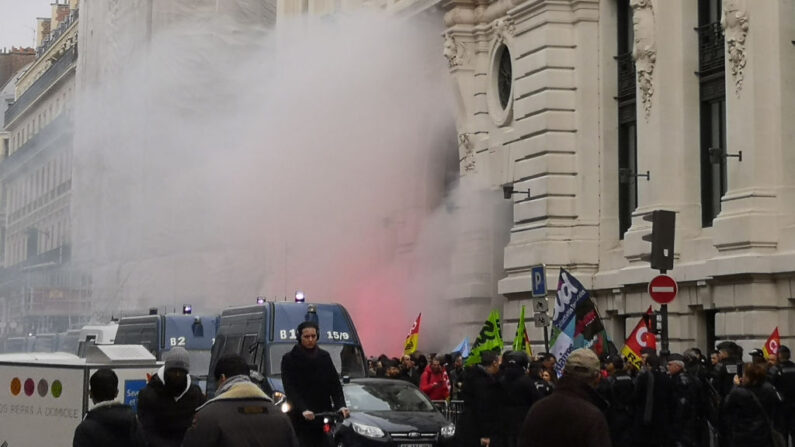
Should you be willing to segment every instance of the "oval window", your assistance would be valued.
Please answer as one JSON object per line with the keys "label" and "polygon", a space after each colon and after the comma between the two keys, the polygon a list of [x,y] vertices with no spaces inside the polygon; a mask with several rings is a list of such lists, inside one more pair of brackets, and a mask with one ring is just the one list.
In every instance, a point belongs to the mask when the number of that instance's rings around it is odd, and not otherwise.
{"label": "oval window", "polygon": [[507,47],[503,45],[500,50],[497,78],[498,95],[500,104],[503,110],[507,108],[510,101],[512,82],[512,65],[510,52]]}

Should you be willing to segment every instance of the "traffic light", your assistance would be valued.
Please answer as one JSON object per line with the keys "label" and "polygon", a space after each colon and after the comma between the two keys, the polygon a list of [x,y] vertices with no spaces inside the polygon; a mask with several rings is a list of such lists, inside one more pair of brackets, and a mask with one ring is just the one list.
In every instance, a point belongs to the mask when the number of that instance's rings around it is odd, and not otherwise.
{"label": "traffic light", "polygon": [[662,313],[654,311],[656,312],[643,314],[642,318],[647,328],[649,333],[653,334],[658,335],[662,332]]}
{"label": "traffic light", "polygon": [[658,270],[665,271],[673,269],[674,257],[675,222],[676,216],[675,212],[666,210],[655,210],[643,217],[644,220],[652,222],[652,231],[647,235],[642,236],[642,239],[651,242],[651,248],[650,255],[644,255],[642,259],[650,262],[652,268]]}

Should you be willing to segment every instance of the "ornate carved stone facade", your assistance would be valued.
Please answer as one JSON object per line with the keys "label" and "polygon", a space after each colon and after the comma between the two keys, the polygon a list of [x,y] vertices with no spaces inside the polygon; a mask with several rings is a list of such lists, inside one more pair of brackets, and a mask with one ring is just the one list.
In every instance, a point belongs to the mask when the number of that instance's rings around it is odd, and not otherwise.
{"label": "ornate carved stone facade", "polygon": [[637,85],[639,89],[645,115],[647,120],[651,112],[652,100],[654,93],[654,86],[653,77],[657,54],[655,38],[655,21],[652,0],[631,0],[630,4],[633,10],[634,45],[632,54],[636,64],[637,78]]}
{"label": "ornate carved stone facade", "polygon": [[727,56],[727,61],[731,69],[732,77],[735,82],[735,92],[739,96],[742,86],[744,77],[743,72],[746,65],[746,39],[749,29],[749,20],[748,13],[744,0],[723,0],[723,15],[721,19],[721,25],[725,33],[725,37]]}
{"label": "ornate carved stone facade", "polygon": [[[591,290],[612,338],[618,345],[651,303],[645,286],[655,273],[640,258],[650,247],[640,238],[650,230],[642,216],[657,208],[677,211],[676,265],[671,274],[680,282],[679,296],[669,308],[672,351],[696,345],[706,350],[718,339],[738,339],[745,348],[759,347],[777,325],[787,343],[795,341],[795,299],[790,292],[795,284],[795,188],[795,155],[785,146],[795,139],[795,89],[783,80],[795,71],[795,52],[790,41],[795,29],[795,0],[772,2],[724,1],[727,86],[726,110],[726,152],[743,151],[743,162],[727,159],[727,191],[721,199],[721,210],[712,227],[702,227],[700,198],[701,180],[699,79],[692,74],[698,70],[698,2],[631,0],[639,106],[637,129],[637,172],[651,171],[651,180],[638,183],[638,206],[623,240],[618,231],[618,169],[616,53],[617,1],[458,1],[447,3],[444,32],[466,48],[472,59],[451,69],[450,75],[457,92],[459,133],[472,135],[473,153],[459,146],[463,167],[477,165],[474,174],[495,186],[512,183],[517,191],[531,188],[532,197],[515,196],[510,240],[504,251],[505,276],[498,284],[499,292],[509,299],[504,306],[504,333],[510,339],[522,304],[529,305],[530,266],[546,263],[549,285],[555,284],[559,266],[571,270]],[[499,43],[507,46],[512,56],[512,115],[500,124],[493,117],[494,81],[493,50]],[[536,349],[542,343],[541,331],[530,329]],[[748,28],[750,16],[766,27]]]}

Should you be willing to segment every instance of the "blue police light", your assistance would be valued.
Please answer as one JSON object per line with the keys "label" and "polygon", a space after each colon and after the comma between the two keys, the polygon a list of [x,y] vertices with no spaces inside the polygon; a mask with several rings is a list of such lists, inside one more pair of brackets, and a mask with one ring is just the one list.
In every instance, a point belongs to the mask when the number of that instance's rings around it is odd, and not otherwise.
{"label": "blue police light", "polygon": [[182,306],[182,313],[185,315],[190,315],[192,311],[192,306],[188,304]]}
{"label": "blue police light", "polygon": [[297,291],[295,295],[295,302],[300,303],[304,303],[305,301],[305,296],[303,292],[301,291]]}
{"label": "blue police light", "polygon": [[262,297],[257,297],[256,302],[259,305],[264,304],[266,300]]}

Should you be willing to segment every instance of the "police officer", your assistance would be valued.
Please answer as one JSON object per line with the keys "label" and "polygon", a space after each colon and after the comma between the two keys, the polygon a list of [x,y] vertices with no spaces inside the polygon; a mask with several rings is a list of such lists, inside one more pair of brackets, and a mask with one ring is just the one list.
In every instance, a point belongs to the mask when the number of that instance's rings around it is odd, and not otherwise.
{"label": "police officer", "polygon": [[682,354],[673,353],[668,358],[667,368],[671,378],[672,392],[671,428],[673,445],[677,447],[694,447],[699,445],[699,434],[697,422],[699,415],[696,409],[699,404],[701,391],[698,379],[685,371],[685,358]]}
{"label": "police officer", "polygon": [[683,354],[686,373],[699,382],[699,394],[696,398],[695,406],[696,412],[695,416],[698,435],[699,445],[706,446],[711,445],[712,432],[708,426],[717,427],[720,407],[721,403],[721,397],[717,390],[712,385],[709,372],[705,364],[705,359],[698,348],[692,348],[687,350]]}
{"label": "police officer", "polygon": [[600,383],[598,390],[602,396],[609,404],[606,415],[613,447],[627,447],[632,446],[633,409],[632,405],[635,391],[635,384],[625,367],[623,359],[617,355],[608,358],[605,366],[609,376]]}
{"label": "police officer", "polygon": [[787,438],[790,436],[795,436],[795,363],[791,361],[791,354],[790,349],[786,346],[780,346],[778,353],[778,360],[777,371],[774,376],[773,383],[783,399],[783,404],[781,408],[780,428],[783,435]]}

